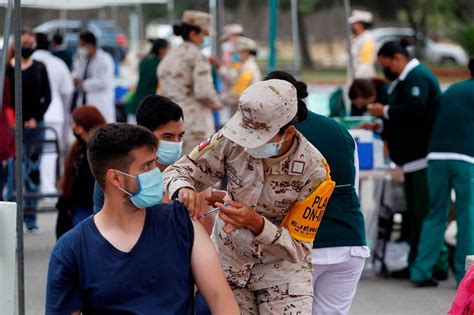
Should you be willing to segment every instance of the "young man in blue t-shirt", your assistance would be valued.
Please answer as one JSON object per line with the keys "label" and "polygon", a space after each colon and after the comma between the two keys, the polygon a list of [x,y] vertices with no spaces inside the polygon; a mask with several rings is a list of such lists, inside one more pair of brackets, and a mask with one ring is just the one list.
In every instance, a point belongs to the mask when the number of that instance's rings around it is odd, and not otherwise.
{"label": "young man in blue t-shirt", "polygon": [[212,313],[227,314],[239,314],[238,306],[226,281],[216,252],[208,236],[200,224],[190,220],[186,207],[176,201],[172,204],[160,204],[163,193],[163,180],[157,164],[156,152],[158,146],[156,137],[146,128],[124,124],[111,124],[100,128],[94,134],[88,145],[89,162],[93,173],[105,194],[104,206],[100,212],[82,222],[59,239],[51,254],[49,265],[46,300],[46,314],[138,314],[194,314],[194,285],[196,284],[208,303]]}

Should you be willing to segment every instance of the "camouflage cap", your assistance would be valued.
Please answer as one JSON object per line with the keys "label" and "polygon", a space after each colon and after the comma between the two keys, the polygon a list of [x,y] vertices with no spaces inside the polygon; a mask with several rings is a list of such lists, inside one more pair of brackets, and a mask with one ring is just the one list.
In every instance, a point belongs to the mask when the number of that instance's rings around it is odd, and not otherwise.
{"label": "camouflage cap", "polygon": [[183,12],[183,16],[182,17],[181,22],[184,23],[191,25],[200,27],[203,31],[208,33],[211,34],[213,33],[213,29],[212,29],[210,24],[211,18],[210,14],[202,11],[188,10],[187,10]]}
{"label": "camouflage cap", "polygon": [[235,23],[233,24],[229,24],[224,26],[223,33],[221,37],[220,36],[220,40],[227,40],[230,36],[235,35],[239,35],[243,33],[243,26],[239,24]]}
{"label": "camouflage cap", "polygon": [[284,126],[294,119],[297,113],[297,93],[295,87],[287,81],[273,79],[256,83],[252,85],[243,92],[239,100],[237,113],[227,122],[220,132],[225,137],[241,146],[248,148],[256,148],[266,143],[270,140],[279,132],[280,128]]}
{"label": "camouflage cap", "polygon": [[239,37],[233,44],[235,49],[237,52],[248,51],[257,51],[258,49],[258,47],[256,41],[246,37]]}

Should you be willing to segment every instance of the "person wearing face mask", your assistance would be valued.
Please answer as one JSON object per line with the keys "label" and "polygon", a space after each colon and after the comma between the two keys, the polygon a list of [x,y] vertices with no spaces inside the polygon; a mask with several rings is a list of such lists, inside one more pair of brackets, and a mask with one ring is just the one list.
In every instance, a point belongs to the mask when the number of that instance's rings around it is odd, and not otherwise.
{"label": "person wearing face mask", "polygon": [[61,193],[56,206],[58,210],[58,216],[56,228],[56,236],[58,238],[70,229],[78,224],[93,213],[93,205],[92,200],[95,180],[91,172],[87,156],[87,142],[91,135],[92,131],[106,123],[104,118],[95,106],[86,106],[75,109],[72,114],[72,130],[76,140],[70,150],[65,162],[64,173],[61,182]]}
{"label": "person wearing face mask", "polygon": [[[172,198],[177,198],[185,204],[193,217],[207,216],[200,211],[197,194],[228,176],[227,193],[228,197],[215,204],[220,210],[215,222],[212,237],[221,259],[227,279],[236,297],[243,314],[266,314],[273,313],[311,314],[313,289],[311,282],[311,258],[312,238],[300,237],[295,230],[302,228],[294,214],[301,205],[307,205],[308,216],[315,222],[320,221],[323,211],[314,211],[313,206],[327,197],[313,198],[329,180],[329,170],[324,158],[295,128],[294,124],[305,119],[308,113],[304,102],[298,102],[296,90],[290,83],[280,80],[270,80],[253,84],[240,97],[238,111],[219,132],[205,140],[190,153],[164,171],[165,189]],[[308,231],[315,227],[305,226]],[[325,208],[320,202],[320,210]]]}
{"label": "person wearing face mask", "polygon": [[[332,176],[337,184],[327,207],[316,238],[313,244],[312,256],[314,293],[312,315],[336,314],[348,314],[366,260],[371,254],[366,242],[364,218],[360,208],[359,198],[357,194],[358,186],[358,159],[354,140],[344,126],[329,118],[309,111],[307,119],[300,123],[296,124],[297,129],[327,158],[331,168]],[[297,96],[300,102],[308,96],[307,86],[303,81],[298,81],[288,73],[281,71],[273,71],[266,76],[264,80],[278,79],[287,81],[294,85],[297,90]]]}
{"label": "person wearing face mask", "polygon": [[[407,211],[403,221],[401,240],[406,240],[410,244],[409,265],[415,261],[423,221],[429,209],[429,203],[427,173],[427,165],[428,145],[441,98],[441,91],[439,83],[435,76],[415,58],[411,59],[403,42],[391,41],[383,45],[378,52],[379,62],[387,79],[393,81],[388,90],[388,104],[375,103],[368,106],[368,111],[374,116],[384,118],[384,126],[383,135],[387,143],[391,160],[403,169]],[[446,279],[448,266],[445,251],[439,257],[434,276],[439,280]],[[405,269],[393,274],[397,277],[409,278],[409,270]]]}
{"label": "person wearing face mask", "polygon": [[194,294],[196,285],[209,305],[213,314],[239,314],[238,306],[226,281],[216,252],[209,238],[200,224],[191,220],[185,207],[180,203],[166,204],[160,203],[163,195],[163,178],[156,161],[158,141],[152,132],[143,127],[126,124],[108,124],[97,129],[89,139],[87,154],[92,173],[105,192],[104,208],[99,212],[83,221],[59,239],[52,251],[49,263],[46,296],[46,314],[194,314]]}
{"label": "person wearing face mask", "polygon": [[[159,141],[159,148],[157,152],[158,166],[162,172],[166,167],[177,161],[182,156],[183,140],[185,134],[184,127],[184,116],[181,107],[167,98],[159,95],[146,96],[139,105],[137,111],[137,124],[146,128],[152,132]],[[94,189],[94,211],[97,212],[103,207],[104,194],[97,182]],[[163,201],[168,202],[169,198],[164,196]]]}
{"label": "person wearing face mask", "polygon": [[[44,122],[44,116],[48,109],[51,102],[52,96],[48,74],[45,65],[39,61],[33,60],[32,56],[36,47],[36,39],[34,33],[28,28],[24,28],[21,33],[21,53],[21,58],[22,86],[23,133],[25,166],[24,177],[24,185],[26,193],[38,193],[40,188],[40,169],[42,148],[41,144],[31,144],[31,142],[39,141],[43,141],[45,137]],[[37,200],[29,198],[25,200],[25,208],[24,221],[28,232],[35,234],[38,232],[36,213],[37,207]],[[6,70],[6,74],[10,83],[10,94],[13,100],[8,104],[13,110],[15,107],[15,66],[15,61],[13,58],[8,64]],[[6,197],[10,200],[14,200],[13,191]],[[10,168],[9,175],[14,173],[13,168],[14,164],[10,163]]]}
{"label": "person wearing face mask", "polygon": [[373,78],[376,74],[374,65],[376,60],[376,45],[372,35],[369,29],[373,23],[373,14],[367,11],[354,10],[351,17],[349,17],[348,22],[351,25],[353,36],[351,40],[351,49],[354,69],[353,78]]}
{"label": "person wearing face mask", "polygon": [[222,101],[231,108],[231,114],[233,115],[237,110],[237,106],[238,100],[243,91],[253,84],[261,80],[262,77],[261,72],[255,59],[257,54],[258,47],[256,42],[252,39],[241,36],[234,42],[235,51],[239,54],[241,65],[239,69],[235,80],[230,90],[226,91],[221,97]]}
{"label": "person wearing face mask", "polygon": [[79,47],[73,62],[73,69],[72,73],[76,90],[75,96],[73,102],[73,107],[85,105],[86,104],[96,106],[102,114],[108,123],[116,121],[115,97],[114,74],[114,61],[110,55],[98,47],[96,36],[91,31],[87,31],[80,34]]}
{"label": "person wearing face mask", "polygon": [[160,90],[162,94],[181,106],[186,118],[183,153],[188,153],[204,138],[213,134],[215,129],[213,110],[221,108],[221,104],[213,85],[210,65],[202,53],[200,47],[206,36],[212,32],[210,25],[210,14],[199,11],[184,11],[180,24],[174,25],[174,33],[183,38],[184,42],[169,52],[161,62],[158,68],[158,77],[160,84]]}

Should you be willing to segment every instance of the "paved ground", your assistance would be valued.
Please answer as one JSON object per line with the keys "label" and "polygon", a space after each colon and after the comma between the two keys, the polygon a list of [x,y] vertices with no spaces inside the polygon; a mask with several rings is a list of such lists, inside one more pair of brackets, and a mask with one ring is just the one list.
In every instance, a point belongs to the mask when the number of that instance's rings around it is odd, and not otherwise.
{"label": "paved ground", "polygon": [[[408,282],[376,278],[362,280],[352,307],[351,314],[398,314],[402,315],[413,314],[446,314],[455,295],[455,283],[451,280],[444,283],[438,288],[422,289],[413,288]],[[54,233],[54,228],[56,220],[56,215],[52,213],[39,214],[39,224],[41,228],[41,234],[37,236],[25,236],[25,266],[27,314],[31,315],[44,314],[45,279],[46,280],[48,257],[55,240]]]}

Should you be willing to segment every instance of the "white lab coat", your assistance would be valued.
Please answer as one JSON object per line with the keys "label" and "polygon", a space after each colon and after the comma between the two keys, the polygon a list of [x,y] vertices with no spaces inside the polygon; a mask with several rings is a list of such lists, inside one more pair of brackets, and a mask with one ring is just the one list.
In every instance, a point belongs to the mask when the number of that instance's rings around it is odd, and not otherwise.
{"label": "white lab coat", "polygon": [[[57,133],[57,137],[61,152],[65,150],[67,137],[70,123],[70,110],[71,98],[74,91],[73,79],[71,73],[66,65],[61,59],[56,57],[46,50],[36,50],[32,56],[34,60],[42,62],[45,66],[47,71],[50,84],[51,94],[51,102],[44,116],[44,121],[47,127],[52,127]],[[52,193],[56,192],[56,162],[58,155],[49,149],[45,148],[41,161],[40,167],[41,171],[41,191],[44,193]],[[47,132],[46,139],[55,139],[54,135]]]}
{"label": "white lab coat", "polygon": [[[86,101],[88,105],[96,106],[109,124],[116,121],[115,98],[114,67],[114,63],[112,57],[101,49],[98,49],[90,62],[88,69],[87,78],[83,81],[82,88],[79,92],[77,105],[82,105],[84,91],[86,94]],[[83,79],[84,74],[87,63],[87,58],[84,56],[76,56],[73,63],[73,77],[76,78]]]}

